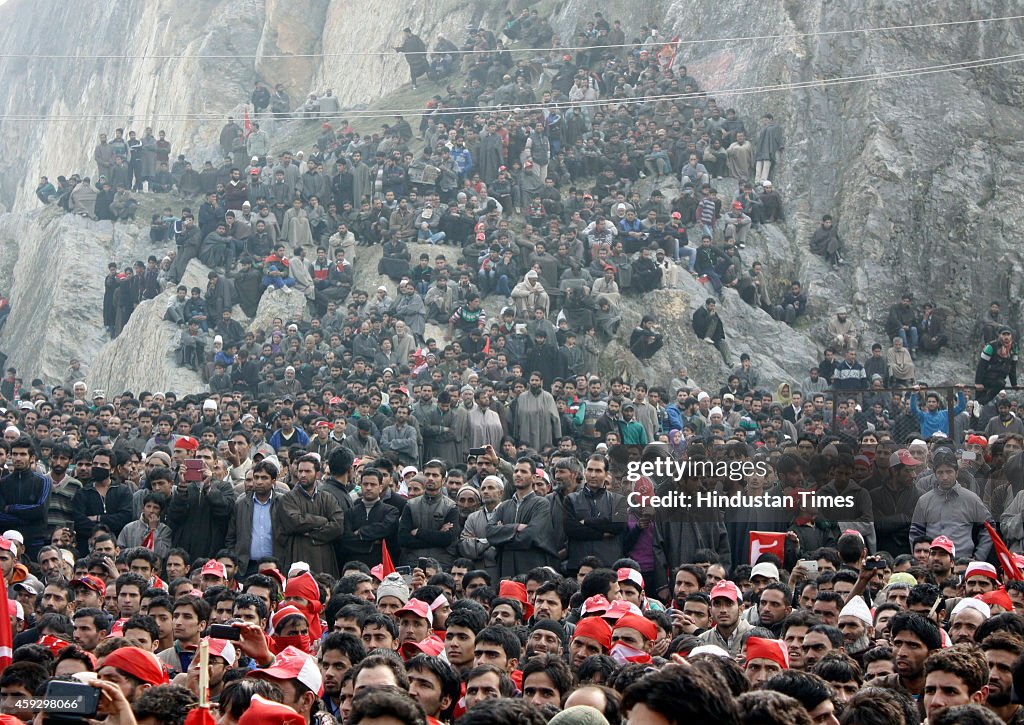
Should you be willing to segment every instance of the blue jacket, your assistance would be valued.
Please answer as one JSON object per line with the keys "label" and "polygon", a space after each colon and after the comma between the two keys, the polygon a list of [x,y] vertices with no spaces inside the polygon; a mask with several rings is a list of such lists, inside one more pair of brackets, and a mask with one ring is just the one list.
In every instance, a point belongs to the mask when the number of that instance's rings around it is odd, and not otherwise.
{"label": "blue jacket", "polygon": [[[933,412],[920,408],[918,394],[914,393],[910,398],[910,406],[912,411],[917,417],[920,423],[922,437],[926,440],[933,434],[937,432],[941,433],[948,437],[950,433],[948,424],[949,420],[948,411],[943,407]],[[957,404],[953,412],[954,417],[964,411],[966,404],[966,399],[962,391],[958,391],[957,398]]]}

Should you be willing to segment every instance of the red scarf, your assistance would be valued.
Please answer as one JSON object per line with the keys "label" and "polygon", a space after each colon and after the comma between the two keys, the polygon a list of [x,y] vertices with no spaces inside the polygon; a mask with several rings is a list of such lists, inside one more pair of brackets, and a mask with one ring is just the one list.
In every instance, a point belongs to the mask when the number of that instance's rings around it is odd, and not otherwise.
{"label": "red scarf", "polygon": [[286,599],[293,597],[304,599],[308,604],[301,606],[295,601],[289,603],[298,609],[307,618],[311,640],[317,641],[321,639],[323,630],[319,616],[323,610],[323,606],[320,602],[320,593],[319,586],[311,573],[306,572],[287,581],[284,593]]}

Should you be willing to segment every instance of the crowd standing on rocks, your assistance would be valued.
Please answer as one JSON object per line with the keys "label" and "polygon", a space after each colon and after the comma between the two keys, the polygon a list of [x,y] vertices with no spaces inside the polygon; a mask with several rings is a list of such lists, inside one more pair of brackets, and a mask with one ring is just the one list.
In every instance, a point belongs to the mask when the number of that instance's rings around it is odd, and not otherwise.
{"label": "crowd standing on rocks", "polygon": [[[789,326],[807,311],[807,293],[795,280],[776,298],[760,263],[741,260],[749,236],[786,218],[775,183],[785,176],[783,130],[767,112],[755,126],[704,93],[654,27],[627,45],[621,25],[596,13],[566,54],[545,19],[525,9],[495,32],[476,28],[461,47],[440,36],[432,52],[409,28],[396,48],[407,59],[413,86],[466,74],[435,97],[416,131],[400,116],[378,134],[359,135],[346,123],[330,90],[294,108],[284,87],[256,84],[244,126],[230,119],[219,135],[224,160],[195,169],[159,129],[102,134],[94,152],[97,174],[40,181],[38,199],[92,219],[131,220],[142,193],[168,199],[149,224],[152,244],[173,249],[107,272],[103,309],[105,329],[118,337],[138,304],[169,293],[165,319],[179,326],[178,361],[202,374],[208,394],[89,390],[85,364],[73,359],[61,384],[25,383],[13,367],[0,382],[6,425],[0,445],[0,566],[10,599],[13,657],[0,674],[3,713],[27,721],[35,714],[24,702],[56,680],[97,673],[101,712],[120,723],[181,723],[198,698],[199,642],[209,643],[209,684],[219,723],[693,723],[957,723],[1024,722],[1015,692],[1024,691],[1024,428],[1015,398],[1017,338],[994,304],[981,322],[976,379],[940,395],[919,382],[914,361],[949,344],[940,315],[905,294],[889,313],[883,344],[859,362],[861,331],[843,308],[832,315],[824,358],[802,381],[765,381],[748,353],[723,383],[698,385],[681,364],[670,381],[603,375],[600,350],[619,333],[621,301],[697,277],[710,294],[692,316],[693,331],[734,365],[719,312],[725,286]],[[301,295],[303,314],[248,333],[235,314],[255,317],[263,295]],[[262,129],[292,115],[322,126],[310,153],[283,148]],[[671,343],[648,314],[629,335],[629,349],[641,363],[669,353]],[[844,263],[839,227],[828,214],[808,243],[834,267]],[[733,502],[708,510],[658,511],[662,499],[714,494]],[[398,288],[359,289],[354,272],[367,262]],[[180,284],[193,258],[210,268],[205,289]],[[512,60],[515,45],[551,49],[545,63]],[[742,471],[735,478],[698,472],[703,463]],[[690,466],[672,473],[637,466],[669,461]],[[501,312],[490,320],[482,305],[493,296]]]}

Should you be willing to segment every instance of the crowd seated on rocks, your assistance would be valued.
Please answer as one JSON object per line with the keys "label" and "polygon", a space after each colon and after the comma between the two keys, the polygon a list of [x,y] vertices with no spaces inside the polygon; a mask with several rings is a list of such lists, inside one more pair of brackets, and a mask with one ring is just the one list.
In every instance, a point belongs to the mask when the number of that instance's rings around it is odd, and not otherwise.
{"label": "crowd seated on rocks", "polygon": [[[667,42],[651,27],[629,48],[621,26],[598,13],[571,43],[624,47],[564,55],[546,20],[530,9],[508,15],[499,35],[477,28],[463,47],[439,37],[432,58],[410,29],[401,44],[414,82],[468,72],[465,88],[450,87],[421,125],[422,151],[401,118],[378,138],[327,124],[314,151],[271,155],[261,129],[241,136],[246,156],[196,174],[182,162],[166,185],[159,154],[154,178],[119,130],[98,156],[100,189],[87,177],[40,189],[40,199],[90,217],[121,218],[108,194],[179,193],[186,209],[153,217],[151,239],[174,250],[108,273],[103,324],[116,337],[138,304],[171,289],[164,318],[180,327],[179,362],[203,374],[204,394],[90,389],[84,363],[73,359],[59,385],[25,381],[10,367],[0,382],[5,427],[0,445],[0,570],[7,588],[13,655],[7,665],[0,621],[0,707],[6,717],[33,719],[21,700],[41,693],[52,679],[96,672],[104,710],[121,724],[181,723],[198,698],[199,643],[209,646],[209,689],[223,723],[780,723],[1017,723],[1024,717],[1013,693],[1024,685],[1024,432],[1017,390],[1017,334],[989,307],[973,383],[933,388],[917,378],[915,356],[947,343],[933,306],[901,299],[868,360],[857,360],[862,331],[841,308],[829,324],[825,358],[800,381],[768,380],[754,353],[734,364],[718,310],[724,285],[789,325],[806,312],[806,289],[794,281],[774,304],[759,262],[747,269],[738,256],[758,227],[784,219],[773,183],[783,147],[781,131],[767,113],[757,133],[701,95],[616,106],[615,101],[698,89],[683,67],[661,65]],[[658,289],[681,273],[699,276],[712,292],[691,319],[697,337],[715,345],[732,370],[725,380],[696,382],[680,364],[669,381],[610,375],[600,367],[602,347],[621,332],[621,299]],[[751,502],[708,513],[661,515],[649,497],[699,493],[746,497]],[[302,314],[249,332],[233,308],[253,318],[267,289],[304,297]],[[630,464],[659,461],[740,465],[739,479],[698,473],[632,475]],[[671,345],[654,316],[645,315],[627,337],[632,354],[647,362]],[[292,112],[286,91],[256,84],[253,115],[275,123]],[[379,245],[378,274],[398,287],[358,288],[353,273]],[[511,62],[516,44],[551,44],[550,63]],[[308,98],[300,115],[320,124],[336,112],[326,94]],[[841,264],[839,234],[826,219],[815,248]],[[210,267],[205,289],[180,284],[193,257]],[[739,181],[739,195],[723,204],[713,183],[726,175]],[[640,197],[639,177],[678,177]],[[241,129],[224,128],[220,142],[235,153]],[[509,106],[541,100],[546,110],[509,114]],[[499,319],[489,319],[482,302],[497,295]],[[769,535],[774,554],[751,544]],[[461,112],[490,104],[502,112]]]}

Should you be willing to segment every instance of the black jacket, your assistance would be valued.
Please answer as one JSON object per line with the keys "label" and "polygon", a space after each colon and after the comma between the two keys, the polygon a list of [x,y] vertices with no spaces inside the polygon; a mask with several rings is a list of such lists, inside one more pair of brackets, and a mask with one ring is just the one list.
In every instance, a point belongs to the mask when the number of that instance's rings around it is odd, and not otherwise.
{"label": "black jacket", "polygon": [[83,488],[76,493],[73,502],[74,516],[79,552],[84,555],[88,552],[88,541],[98,522],[87,518],[91,516],[100,516],[99,522],[109,527],[116,537],[126,524],[133,520],[132,493],[128,487],[117,483],[111,484],[104,499],[91,483],[87,483]]}
{"label": "black jacket", "polygon": [[353,503],[352,507],[345,513],[345,533],[337,541],[339,561],[359,560],[371,567],[381,563],[382,541],[395,538],[399,517],[398,509],[380,500],[368,511],[361,500]]}

